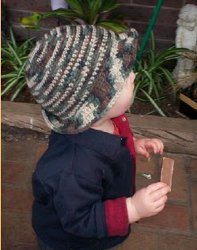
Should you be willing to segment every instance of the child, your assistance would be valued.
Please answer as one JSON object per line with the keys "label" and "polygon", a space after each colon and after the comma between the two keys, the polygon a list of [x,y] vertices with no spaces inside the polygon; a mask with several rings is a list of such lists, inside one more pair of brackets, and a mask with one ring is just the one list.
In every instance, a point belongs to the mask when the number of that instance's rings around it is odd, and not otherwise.
{"label": "child", "polygon": [[45,120],[52,130],[48,149],[39,161],[32,178],[34,199],[32,220],[34,229],[41,243],[43,249],[65,250],[70,249],[97,250],[108,249],[121,243],[128,237],[130,230],[129,225],[144,217],[155,215],[163,209],[166,201],[169,188],[166,184],[160,182],[152,184],[134,193],[135,171],[135,152],[148,157],[150,151],[162,154],[163,150],[163,143],[156,139],[139,139],[133,138],[125,113],[132,101],[135,74],[131,71],[134,65],[137,43],[137,33],[133,28],[119,35],[99,27],[84,25],[82,26],[64,26],[53,29],[37,43],[29,58],[26,69],[27,82],[32,94],[37,102],[41,104]]}

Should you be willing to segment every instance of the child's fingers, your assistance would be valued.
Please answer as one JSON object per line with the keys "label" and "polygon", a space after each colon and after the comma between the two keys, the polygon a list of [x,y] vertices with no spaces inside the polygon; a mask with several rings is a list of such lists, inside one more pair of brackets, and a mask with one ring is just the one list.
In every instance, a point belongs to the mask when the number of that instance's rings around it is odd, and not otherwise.
{"label": "child's fingers", "polygon": [[160,200],[161,199],[166,196],[166,195],[169,191],[169,187],[167,186],[166,186],[162,188],[152,192],[150,195],[151,196],[151,200],[155,202]]}
{"label": "child's fingers", "polygon": [[150,156],[148,150],[147,152],[146,148],[141,146],[142,147],[138,147],[138,150],[137,150],[139,154],[140,154],[147,158]]}
{"label": "child's fingers", "polygon": [[150,140],[146,142],[145,146],[146,150],[151,151],[152,151],[156,154],[158,152],[159,148],[157,144],[157,143],[152,140]]}
{"label": "child's fingers", "polygon": [[163,143],[159,140],[155,143],[157,143],[157,153],[163,153],[164,146]]}
{"label": "child's fingers", "polygon": [[161,212],[164,208],[165,207],[165,203],[163,204],[162,205],[157,207],[156,209],[156,213],[157,213]]}
{"label": "child's fingers", "polygon": [[147,192],[149,193],[154,192],[154,191],[159,189],[165,186],[166,185],[167,186],[165,183],[161,182],[155,182],[157,183],[153,183],[147,186]]}
{"label": "child's fingers", "polygon": [[152,149],[155,154],[159,153],[163,153],[164,146],[161,140],[156,139],[152,139],[149,141],[147,146],[151,148],[152,148]]}
{"label": "child's fingers", "polygon": [[163,145],[162,141],[159,140],[159,148],[158,153],[163,154],[164,147],[164,143]]}
{"label": "child's fingers", "polygon": [[165,204],[166,203],[168,198],[167,195],[166,195],[162,197],[155,202],[155,207],[157,208]]}
{"label": "child's fingers", "polygon": [[164,149],[164,145],[162,141],[159,140],[158,145],[159,148],[158,153],[161,153],[162,154]]}
{"label": "child's fingers", "polygon": [[147,158],[149,158],[151,150],[154,154],[156,154],[160,153],[161,154],[163,153],[163,149],[164,147],[162,141],[158,139],[152,138],[154,139],[146,139],[138,140],[138,143],[135,144],[136,150],[137,153],[142,155]]}
{"label": "child's fingers", "polygon": [[152,194],[153,193],[159,191],[161,194],[161,196],[166,194],[166,193],[170,192],[170,187],[166,184],[162,182],[158,182],[151,184],[147,187],[147,191],[151,196]]}

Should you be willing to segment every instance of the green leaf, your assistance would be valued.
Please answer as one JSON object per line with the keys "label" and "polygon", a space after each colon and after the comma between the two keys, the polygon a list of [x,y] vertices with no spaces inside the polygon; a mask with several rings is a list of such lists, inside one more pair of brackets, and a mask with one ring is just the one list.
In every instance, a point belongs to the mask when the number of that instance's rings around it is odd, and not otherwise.
{"label": "green leaf", "polygon": [[57,18],[61,17],[66,18],[77,18],[78,16],[73,10],[69,9],[58,9],[56,10],[50,11],[43,14],[43,19],[51,17],[55,17]]}
{"label": "green leaf", "polygon": [[155,53],[151,48],[149,52],[148,59],[150,60],[150,64],[154,65],[155,61]]}
{"label": "green leaf", "polygon": [[117,2],[117,0],[103,0],[102,3],[101,9],[100,9],[102,13],[110,12],[111,11],[118,8],[120,6]]}
{"label": "green leaf", "polygon": [[80,1],[78,0],[67,0],[67,2],[72,11],[76,12],[79,16],[80,17],[84,17],[84,15],[83,6],[82,6]]}
{"label": "green leaf", "polygon": [[98,20],[100,5],[101,7],[101,1],[99,0],[95,0],[91,2],[93,3],[92,4],[90,9],[89,10],[89,23],[94,25],[95,23],[96,25],[97,18]]}
{"label": "green leaf", "polygon": [[17,74],[15,73],[9,73],[7,74],[1,75],[1,79],[13,78],[17,77]]}
{"label": "green leaf", "polygon": [[97,25],[107,29],[110,30],[111,30],[117,33],[125,32],[128,28],[126,25],[111,21],[101,21],[97,23]]}
{"label": "green leaf", "polygon": [[14,48],[16,48],[17,47],[15,37],[14,39],[14,35],[12,30],[10,27],[10,38]]}
{"label": "green leaf", "polygon": [[14,77],[11,78],[4,83],[3,84],[4,88],[5,87],[10,84],[14,79],[15,81],[15,77],[13,78]]}
{"label": "green leaf", "polygon": [[43,15],[40,13],[36,12],[35,11],[32,15],[21,18],[20,22],[22,25],[23,26],[26,28],[33,28],[38,29],[40,26],[40,22],[43,18]]}
{"label": "green leaf", "polygon": [[149,87],[148,94],[151,94],[152,93],[153,85],[154,85],[154,81],[150,73],[146,70],[142,70],[142,74],[143,72],[147,77],[149,81]]}
{"label": "green leaf", "polygon": [[17,82],[19,80],[17,78],[13,80],[8,84],[7,84],[4,90],[2,91],[1,96],[5,95]]}
{"label": "green leaf", "polygon": [[142,89],[141,90],[143,93],[145,95],[152,105],[153,105],[160,115],[165,117],[166,116],[164,112],[161,110],[157,104],[151,97],[147,92]]}
{"label": "green leaf", "polygon": [[[9,50],[6,48],[1,48],[2,53],[2,57],[8,56],[12,55],[11,54],[10,50]],[[4,58],[2,58],[2,59],[3,59]]]}
{"label": "green leaf", "polygon": [[135,84],[135,86],[133,94],[133,95],[134,100],[138,92],[140,86],[140,82],[139,80],[137,84]]}
{"label": "green leaf", "polygon": [[23,73],[24,75],[24,69],[26,65],[26,62],[24,62],[18,73],[17,79],[19,79],[20,78]]}
{"label": "green leaf", "polygon": [[15,99],[23,89],[26,85],[26,81],[21,81],[23,82],[20,82],[19,86],[21,86],[17,89],[16,90],[13,94],[11,98],[11,101],[14,101]]}
{"label": "green leaf", "polygon": [[15,57],[16,60],[18,61],[19,65],[22,65],[22,63],[20,59],[16,53],[16,52],[12,46],[8,43],[7,45]]}
{"label": "green leaf", "polygon": [[33,44],[32,41],[36,38],[33,37],[29,39],[25,41],[24,40],[24,44],[23,42],[20,47],[23,49],[25,49],[29,50],[31,45],[32,48]]}
{"label": "green leaf", "polygon": [[174,97],[176,97],[176,90],[175,85],[176,83],[172,75],[168,70],[161,67],[158,69],[160,69],[163,74],[164,74],[166,79],[171,86],[173,91]]}
{"label": "green leaf", "polygon": [[[3,46],[2,51],[3,56],[2,59],[2,64],[4,65],[2,68],[2,74],[1,78],[3,81],[3,89],[1,94],[2,96],[10,92],[12,93],[12,98],[15,98],[15,94],[19,93],[21,88],[25,81],[26,82],[25,78],[25,74],[24,70],[27,58],[29,53],[33,46],[33,44],[30,39],[29,39],[24,42],[17,43],[15,39],[14,35],[12,32],[12,37],[9,38]],[[8,71],[9,68],[9,73]]]}
{"label": "green leaf", "polygon": [[148,89],[148,93],[151,97],[153,90],[157,99],[158,98],[160,97],[159,92],[157,85],[157,82],[156,82],[154,77],[152,73],[146,70],[142,70],[143,74],[144,72],[147,77],[149,81],[148,84],[149,85]]}
{"label": "green leaf", "polygon": [[163,62],[179,58],[181,56],[180,53],[181,52],[188,51],[187,49],[181,48],[176,48],[172,47],[170,48],[165,50],[159,53],[156,57],[156,62],[158,65],[163,63]]}

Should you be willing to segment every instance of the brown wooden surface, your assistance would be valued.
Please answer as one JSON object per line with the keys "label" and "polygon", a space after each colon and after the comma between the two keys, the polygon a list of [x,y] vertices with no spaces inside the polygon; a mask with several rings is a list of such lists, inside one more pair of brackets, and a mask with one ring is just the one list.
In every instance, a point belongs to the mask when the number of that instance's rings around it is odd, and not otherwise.
{"label": "brown wooden surface", "polygon": [[40,106],[36,104],[22,103],[3,101],[2,104],[2,123],[12,126],[13,126],[21,128],[25,128],[30,129],[41,132],[48,133],[50,132],[50,130],[45,123],[42,116]]}
{"label": "brown wooden surface", "polygon": [[[173,118],[153,116],[141,116],[132,114],[128,116],[133,132],[136,137],[154,137],[162,139],[165,145],[165,151],[172,153],[188,154],[197,156],[197,138],[196,134],[197,122],[196,120],[189,120],[178,118]],[[41,112],[40,106],[36,104],[22,103],[10,102],[2,101],[2,123],[12,126],[30,129],[45,133],[49,133],[50,129],[46,125],[43,119]]]}
{"label": "brown wooden surface", "polygon": [[181,100],[192,108],[197,111],[197,102],[196,102],[187,96],[181,93],[179,97],[180,99]]}

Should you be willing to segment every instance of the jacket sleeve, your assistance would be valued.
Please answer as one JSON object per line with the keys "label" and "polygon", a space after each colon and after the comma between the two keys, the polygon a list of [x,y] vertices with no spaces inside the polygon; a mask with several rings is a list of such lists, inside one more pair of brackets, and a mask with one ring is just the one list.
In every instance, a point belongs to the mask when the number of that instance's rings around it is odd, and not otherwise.
{"label": "jacket sleeve", "polygon": [[102,201],[102,196],[103,190],[101,185],[97,185],[89,180],[83,177],[72,174],[66,174],[62,177],[60,185],[57,192],[54,197],[54,204],[62,225],[65,231],[81,237],[93,237],[100,238],[108,236],[122,236],[128,234],[128,219],[126,207],[126,201],[124,197],[112,200]]}
{"label": "jacket sleeve", "polygon": [[126,203],[126,197],[123,197],[112,200],[109,200],[105,201],[105,211],[107,227],[108,234],[111,236],[118,236],[116,235],[122,236],[126,235],[128,233],[129,223],[127,208]]}

